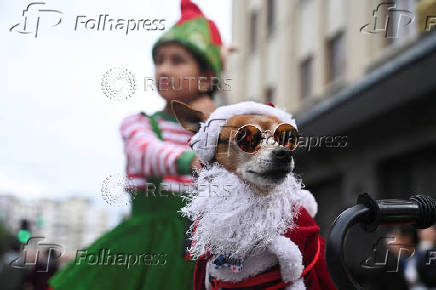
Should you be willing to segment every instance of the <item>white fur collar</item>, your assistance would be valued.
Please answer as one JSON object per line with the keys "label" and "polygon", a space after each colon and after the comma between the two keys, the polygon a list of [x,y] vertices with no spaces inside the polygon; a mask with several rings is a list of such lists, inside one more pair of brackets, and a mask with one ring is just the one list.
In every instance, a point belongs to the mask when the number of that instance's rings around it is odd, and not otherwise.
{"label": "white fur collar", "polygon": [[293,218],[300,206],[304,206],[312,216],[316,213],[317,205],[315,200],[308,190],[302,190],[302,182],[291,173],[282,184],[277,186],[271,194],[266,196],[260,196],[254,193],[250,186],[244,182],[235,174],[228,171],[217,163],[213,163],[198,171],[198,177],[195,182],[196,191],[191,193],[187,198],[189,203],[181,210],[181,214],[194,221],[195,231],[192,226],[190,230],[193,242],[190,251],[191,256],[196,259],[207,251],[213,254],[227,254],[235,257],[239,255],[243,257],[261,253],[272,240],[282,234],[285,230],[293,227]]}

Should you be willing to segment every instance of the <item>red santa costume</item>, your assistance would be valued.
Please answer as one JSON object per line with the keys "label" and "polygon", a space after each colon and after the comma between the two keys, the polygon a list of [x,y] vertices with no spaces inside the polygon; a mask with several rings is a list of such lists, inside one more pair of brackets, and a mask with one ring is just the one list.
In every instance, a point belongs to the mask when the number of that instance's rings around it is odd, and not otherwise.
{"label": "red santa costume", "polygon": [[[314,220],[309,214],[306,209],[301,207],[299,213],[294,229],[286,231],[285,236],[295,242],[298,246],[302,254],[305,267],[302,273],[304,280],[304,284],[307,289],[320,290],[336,289],[330,278],[326,264],[324,255],[325,245],[324,239],[318,233],[319,227]],[[274,290],[283,289],[289,284],[282,281],[278,267],[273,267],[268,271],[249,278],[241,282],[235,283],[212,280],[212,289],[259,289]],[[194,290],[206,290],[205,286],[206,274],[206,265],[210,258],[206,253],[197,260],[194,275]]]}
{"label": "red santa costume", "polygon": [[324,252],[325,242],[319,234],[319,227],[313,218],[317,211],[317,204],[311,193],[303,188],[301,179],[291,173],[267,195],[256,194],[249,185],[234,173],[227,170],[217,163],[208,163],[213,159],[215,147],[221,128],[230,117],[241,114],[265,114],[277,116],[281,121],[295,125],[295,121],[290,114],[274,107],[252,102],[245,102],[218,108],[201,126],[200,131],[190,139],[191,146],[205,165],[199,172],[196,180],[197,190],[188,197],[188,205],[181,210],[183,215],[195,221],[190,231],[192,242],[188,258],[197,259],[194,275],[194,290],[245,289],[291,290],[302,289],[336,289],[330,278],[326,265]]}

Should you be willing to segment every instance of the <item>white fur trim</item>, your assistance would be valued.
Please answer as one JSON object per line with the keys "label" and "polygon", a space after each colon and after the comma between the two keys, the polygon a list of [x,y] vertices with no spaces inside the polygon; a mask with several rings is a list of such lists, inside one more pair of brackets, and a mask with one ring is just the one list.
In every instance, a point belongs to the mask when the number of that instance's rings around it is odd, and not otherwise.
{"label": "white fur trim", "polygon": [[208,118],[205,122],[201,122],[199,131],[191,138],[190,143],[193,150],[203,163],[208,162],[215,156],[216,147],[221,129],[227,122],[231,118],[234,116],[246,114],[269,115],[275,116],[283,122],[288,123],[297,128],[295,120],[292,115],[276,107],[250,101],[233,104],[235,105],[222,106],[216,109]]}
{"label": "white fur trim", "polygon": [[295,281],[299,279],[304,268],[302,260],[302,255],[297,245],[288,238],[282,236],[278,236],[271,244],[270,251],[276,255],[279,261],[280,269],[283,282]]}
{"label": "white fur trim", "polygon": [[213,254],[239,255],[245,258],[250,255],[260,254],[267,248],[276,237],[294,226],[294,218],[301,204],[299,200],[301,189],[301,180],[297,179],[294,174],[289,174],[282,184],[276,186],[273,192],[267,195],[260,195],[253,191],[250,185],[243,181],[240,177],[224,168],[216,162],[199,170],[192,192],[185,196],[188,204],[180,210],[181,214],[196,222],[196,229],[191,225],[190,232],[193,242],[189,250],[192,257],[197,258],[204,254],[206,250]]}
{"label": "white fur trim", "polygon": [[306,288],[304,283],[304,279],[302,278],[299,279],[292,284],[286,287],[285,290],[305,290]]}
{"label": "white fur trim", "polygon": [[206,267],[205,272],[206,270],[205,279],[205,288],[208,290],[212,287],[211,286],[209,280],[209,267],[210,263],[208,262],[206,265]]}
{"label": "white fur trim", "polygon": [[238,282],[254,276],[259,274],[271,267],[278,264],[277,256],[268,251],[266,251],[258,255],[249,256],[244,260],[243,265],[242,271],[238,272],[233,272],[227,267],[219,269],[214,269],[213,262],[214,258],[210,259],[207,265],[207,276],[211,275],[222,281]]}
{"label": "white fur trim", "polygon": [[315,217],[318,211],[318,204],[313,196],[310,191],[306,190],[300,190],[298,194],[296,195],[298,196],[297,198],[298,200],[301,204],[308,212],[311,216],[311,217]]}
{"label": "white fur trim", "polygon": [[[206,266],[206,270],[205,281],[206,289],[210,289],[209,275],[211,275],[222,281],[238,282],[257,275],[279,263],[277,253],[282,257],[286,257],[280,261],[282,277],[287,276],[293,283],[285,288],[287,290],[305,290],[304,278],[300,277],[303,269],[301,253],[296,245],[289,239],[282,236],[278,239],[277,239],[274,244],[262,254],[248,257],[244,262],[244,266],[242,272],[232,272],[229,268],[214,269],[212,262],[214,258],[209,260]],[[290,266],[290,267],[282,266],[283,263],[287,263],[287,265],[293,265],[293,260],[295,260],[296,264],[301,263],[301,267]],[[284,273],[291,268],[292,274]],[[288,255],[290,251],[292,254]],[[295,276],[297,279],[293,280]]]}

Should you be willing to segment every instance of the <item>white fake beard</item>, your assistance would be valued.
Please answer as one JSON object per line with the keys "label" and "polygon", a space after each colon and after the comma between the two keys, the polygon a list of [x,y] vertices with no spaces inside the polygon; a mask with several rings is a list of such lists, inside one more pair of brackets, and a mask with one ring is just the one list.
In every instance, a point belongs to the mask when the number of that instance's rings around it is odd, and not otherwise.
{"label": "white fake beard", "polygon": [[[188,232],[191,236],[192,244],[189,250],[192,258],[196,259],[207,252],[213,255],[225,254],[233,258],[259,254],[278,236],[294,225],[294,217],[300,205],[297,196],[302,187],[301,180],[297,179],[293,173],[289,174],[281,184],[276,186],[269,195],[260,195],[255,193],[250,186],[233,173],[229,172],[218,163],[214,163],[197,171],[198,176],[193,187],[198,189],[187,196],[188,204],[181,211],[182,215],[188,217],[194,222]],[[213,188],[209,191],[209,185]]]}

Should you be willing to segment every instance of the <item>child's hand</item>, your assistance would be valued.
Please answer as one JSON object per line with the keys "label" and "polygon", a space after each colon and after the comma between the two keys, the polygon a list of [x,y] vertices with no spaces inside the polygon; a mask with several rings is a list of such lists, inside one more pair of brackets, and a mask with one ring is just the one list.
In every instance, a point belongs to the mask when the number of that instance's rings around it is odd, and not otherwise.
{"label": "child's hand", "polygon": [[203,112],[206,115],[210,115],[215,109],[215,104],[211,98],[209,96],[205,95],[196,99],[189,103],[192,109]]}
{"label": "child's hand", "polygon": [[191,166],[192,170],[194,170],[202,168],[202,166],[198,157],[196,156],[195,156],[192,161]]}
{"label": "child's hand", "polygon": [[432,227],[418,231],[418,235],[420,239],[420,241],[424,241],[429,242],[436,243],[436,229],[434,226],[430,226]]}

